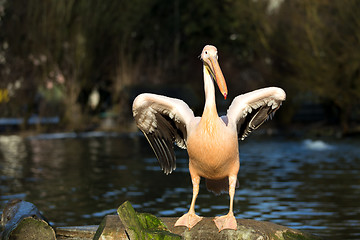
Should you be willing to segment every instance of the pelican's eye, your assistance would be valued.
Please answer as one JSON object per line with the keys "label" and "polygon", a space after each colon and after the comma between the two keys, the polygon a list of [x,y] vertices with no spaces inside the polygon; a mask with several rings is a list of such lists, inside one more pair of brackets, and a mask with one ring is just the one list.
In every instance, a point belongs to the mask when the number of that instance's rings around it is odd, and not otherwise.
{"label": "pelican's eye", "polygon": [[206,56],[208,53],[206,50],[205,52]]}

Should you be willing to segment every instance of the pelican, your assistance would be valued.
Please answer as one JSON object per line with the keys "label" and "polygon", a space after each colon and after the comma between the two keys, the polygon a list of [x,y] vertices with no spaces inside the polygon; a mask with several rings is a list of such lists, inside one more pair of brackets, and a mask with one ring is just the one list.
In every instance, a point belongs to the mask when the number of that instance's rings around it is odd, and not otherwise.
{"label": "pelican", "polygon": [[227,111],[227,115],[219,117],[216,106],[214,81],[216,82],[222,95],[226,100],[228,93],[227,86],[218,62],[217,48],[207,44],[202,50],[201,57],[203,64],[205,99],[205,106],[201,117],[195,117],[193,112],[187,104],[181,100],[160,95],[145,93],[138,95],[133,102],[133,116],[138,127],[144,134],[153,150],[164,173],[169,175],[176,167],[176,160],[174,150],[174,143],[181,148],[187,149],[189,158],[189,170],[193,187],[193,195],[189,211],[176,221],[175,226],[185,226],[191,229],[203,218],[195,214],[195,203],[199,190],[200,177],[205,178],[207,189],[217,194],[228,191],[230,198],[229,211],[227,215],[216,217],[214,221],[219,231],[226,229],[237,229],[237,223],[233,213],[233,201],[236,188],[238,184],[237,176],[240,166],[238,144],[239,139],[244,140],[252,131],[256,129],[274,114],[286,97],[285,93],[281,88],[273,87],[263,88],[235,97]]}

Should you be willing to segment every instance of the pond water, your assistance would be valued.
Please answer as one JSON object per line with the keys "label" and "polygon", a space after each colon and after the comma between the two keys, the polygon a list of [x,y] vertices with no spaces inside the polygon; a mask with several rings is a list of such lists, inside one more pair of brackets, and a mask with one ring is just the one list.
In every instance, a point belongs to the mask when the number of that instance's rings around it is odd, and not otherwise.
{"label": "pond water", "polygon": [[[75,134],[62,134],[40,135],[34,137],[26,138],[15,136],[0,136],[0,206],[2,210],[8,200],[19,198],[34,203],[55,226],[74,225],[92,225],[99,224],[106,214],[116,214],[116,208],[128,199],[137,211],[153,213],[158,216],[180,216],[188,210],[192,194],[192,187],[187,167],[188,163],[186,151],[177,149],[177,170],[168,176],[161,172],[153,153],[143,136],[139,134],[105,134],[99,133]],[[251,136],[245,141],[241,142],[240,149],[241,168],[239,174],[240,188],[236,191],[234,210],[236,217],[242,218],[268,221],[306,231],[332,239],[360,239],[360,139],[333,139],[323,140],[274,138]],[[216,196],[207,191],[202,180],[196,210],[201,216],[213,216],[226,214],[228,210],[229,196],[225,195]]]}

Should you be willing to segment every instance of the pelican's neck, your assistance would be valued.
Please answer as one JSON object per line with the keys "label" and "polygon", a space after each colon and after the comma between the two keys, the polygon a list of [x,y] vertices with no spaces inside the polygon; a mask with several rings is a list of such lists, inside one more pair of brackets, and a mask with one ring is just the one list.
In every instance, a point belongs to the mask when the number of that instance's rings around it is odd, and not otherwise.
{"label": "pelican's neck", "polygon": [[210,75],[207,69],[204,64],[203,68],[204,80],[205,100],[205,105],[204,109],[203,116],[206,114],[214,114],[217,116],[218,116],[215,99],[215,89],[214,85],[213,80]]}

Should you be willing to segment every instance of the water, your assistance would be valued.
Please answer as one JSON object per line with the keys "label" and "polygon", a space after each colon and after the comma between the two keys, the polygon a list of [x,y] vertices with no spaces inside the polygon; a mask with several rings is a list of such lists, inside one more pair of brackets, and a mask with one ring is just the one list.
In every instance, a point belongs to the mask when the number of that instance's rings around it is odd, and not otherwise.
{"label": "water", "polygon": [[[146,141],[141,135],[135,134],[126,135],[92,133],[83,135],[69,134],[41,135],[30,138],[23,138],[16,136],[0,136],[0,204],[1,210],[9,199],[19,198],[34,203],[55,226],[74,225],[98,225],[106,214],[116,214],[116,208],[126,200],[130,200],[137,211],[153,213],[158,216],[180,216],[188,210],[192,194],[192,188],[187,166],[188,162],[186,151],[177,150],[177,170],[168,176],[161,172],[153,153]],[[294,228],[308,231],[318,235],[333,239],[360,239],[360,140],[353,139],[327,140],[268,138],[251,137],[241,143],[240,150],[241,166],[239,176],[240,187],[236,192],[234,210],[236,217],[250,219],[269,221]],[[202,180],[196,211],[203,216],[225,215],[228,211],[229,197],[225,195],[216,196],[206,190]]]}

